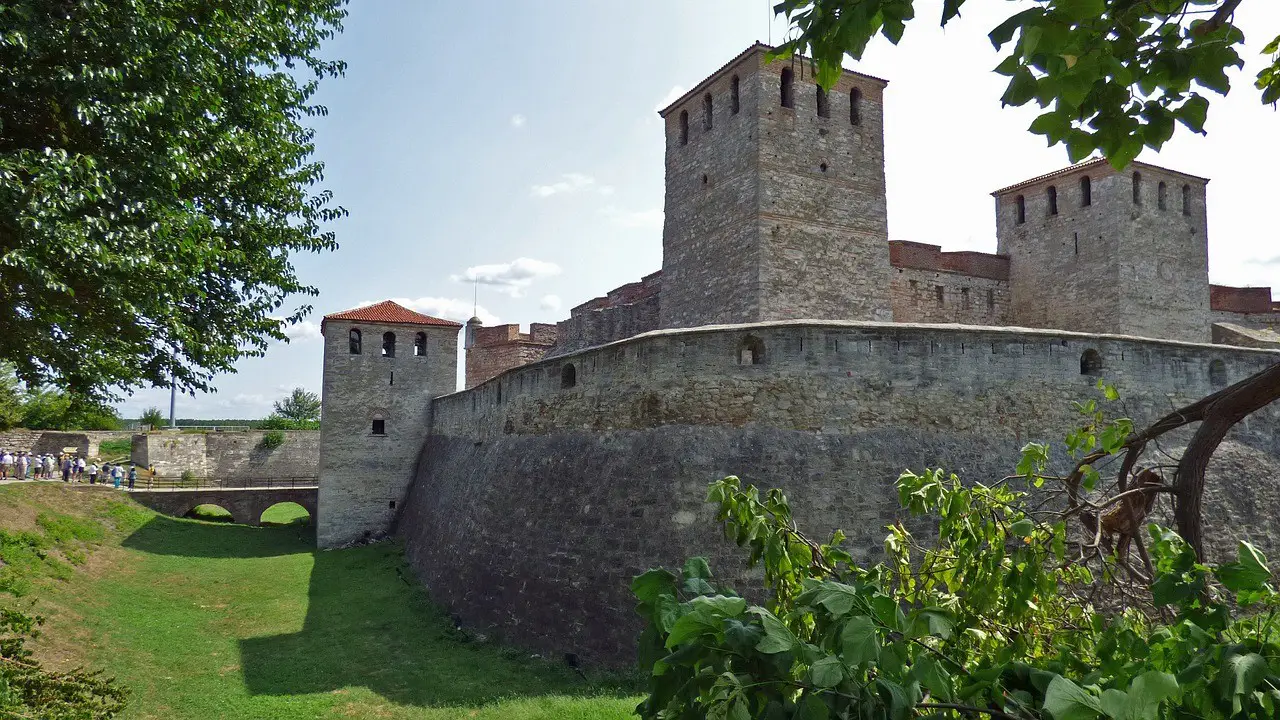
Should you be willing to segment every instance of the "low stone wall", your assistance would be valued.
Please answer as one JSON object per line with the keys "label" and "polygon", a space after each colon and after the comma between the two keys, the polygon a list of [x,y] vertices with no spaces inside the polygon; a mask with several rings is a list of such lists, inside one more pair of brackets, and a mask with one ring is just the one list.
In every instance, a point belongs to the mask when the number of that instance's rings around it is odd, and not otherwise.
{"label": "low stone wall", "polygon": [[[1094,352],[1101,376],[1118,385],[1123,399],[1109,409],[1140,424],[1280,361],[1280,353],[1124,337],[1019,329],[856,323],[795,322],[659,332],[519,368],[471,390],[435,400],[431,429],[399,526],[409,559],[433,596],[468,624],[544,652],[575,652],[590,662],[630,663],[638,626],[628,588],[631,577],[655,565],[675,566],[692,554],[710,555],[716,572],[743,587],[751,583],[738,552],[722,540],[705,497],[706,483],[729,474],[785,490],[803,527],[819,536],[838,526],[848,531],[851,551],[865,560],[879,554],[887,524],[899,519],[892,483],[905,468],[945,467],[968,479],[989,480],[1010,473],[1021,447],[1030,440],[1058,441],[1078,419],[1073,403],[1097,397]],[[1233,458],[1205,504],[1216,530],[1210,552],[1231,552],[1235,537],[1247,536],[1271,552],[1280,549],[1280,528],[1271,510],[1280,499],[1280,407],[1268,407],[1237,429],[1220,454]],[[567,364],[574,365],[573,384],[564,383]],[[1054,451],[1059,466],[1067,461],[1060,445]]]}
{"label": "low stone wall", "polygon": [[59,454],[67,448],[74,448],[77,454],[84,457],[98,457],[100,443],[105,440],[130,438],[131,433],[127,431],[62,431],[11,429],[0,434],[0,447],[11,451],[24,450],[39,453]]}
{"label": "low stone wall", "polygon": [[309,478],[318,477],[319,449],[319,431],[286,431],[284,443],[275,449],[265,449],[261,444],[266,431],[198,433],[156,432],[134,436],[132,461],[141,465],[154,465],[159,476],[178,476],[188,470],[197,477],[207,477],[215,480]]}

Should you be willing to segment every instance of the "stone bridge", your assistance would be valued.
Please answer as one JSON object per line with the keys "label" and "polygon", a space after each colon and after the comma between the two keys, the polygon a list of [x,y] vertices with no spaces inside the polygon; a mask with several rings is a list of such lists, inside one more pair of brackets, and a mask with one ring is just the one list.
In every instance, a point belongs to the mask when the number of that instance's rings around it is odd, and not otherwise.
{"label": "stone bridge", "polygon": [[232,515],[232,522],[249,525],[260,525],[262,512],[276,503],[291,502],[299,504],[310,513],[313,526],[317,518],[318,487],[306,487],[278,488],[245,488],[223,489],[218,488],[133,490],[129,493],[130,497],[142,504],[164,514],[182,518],[198,505],[209,504],[224,508]]}

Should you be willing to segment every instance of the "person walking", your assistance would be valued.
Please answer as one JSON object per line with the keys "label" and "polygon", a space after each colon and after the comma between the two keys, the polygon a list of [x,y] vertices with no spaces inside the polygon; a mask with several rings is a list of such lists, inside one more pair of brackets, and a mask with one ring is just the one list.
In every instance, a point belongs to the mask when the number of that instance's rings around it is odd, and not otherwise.
{"label": "person walking", "polygon": [[29,458],[26,451],[19,452],[15,460],[16,474],[16,479],[21,480],[25,480],[29,462]]}
{"label": "person walking", "polygon": [[73,467],[72,461],[69,456],[63,456],[61,465],[62,477],[62,481],[65,483],[69,483]]}
{"label": "person walking", "polygon": [[43,465],[44,469],[44,479],[53,479],[53,474],[56,469],[56,460],[51,454],[47,453],[44,456],[44,461]]}
{"label": "person walking", "polygon": [[91,463],[86,467],[89,478],[89,484],[92,485],[96,484],[99,472],[99,466],[95,463]]}
{"label": "person walking", "polygon": [[85,457],[79,457],[76,461],[77,466],[76,469],[76,477],[78,482],[83,482],[85,471],[87,465]]}
{"label": "person walking", "polygon": [[136,465],[131,465],[128,474],[128,484],[127,486],[129,490],[133,490],[138,476],[138,473]]}
{"label": "person walking", "polygon": [[114,488],[119,489],[121,484],[122,474],[122,468],[118,465],[112,465],[112,476]]}
{"label": "person walking", "polygon": [[0,480],[5,480],[9,479],[10,473],[14,463],[14,456],[7,450],[0,449]]}

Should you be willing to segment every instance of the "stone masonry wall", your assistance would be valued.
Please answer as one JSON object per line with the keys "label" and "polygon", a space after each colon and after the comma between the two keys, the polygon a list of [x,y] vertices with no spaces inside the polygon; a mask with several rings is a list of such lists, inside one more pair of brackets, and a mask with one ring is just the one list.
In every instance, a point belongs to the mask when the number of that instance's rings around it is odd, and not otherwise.
{"label": "stone masonry wall", "polygon": [[956,323],[981,326],[1002,326],[1010,324],[1010,292],[1008,282],[950,272],[894,267],[891,277],[891,298],[895,322],[918,323]]}
{"label": "stone masonry wall", "polygon": [[474,344],[466,350],[465,387],[470,388],[507,370],[542,358],[557,342],[557,327],[551,324],[533,323],[529,333],[521,333],[518,323],[492,327],[476,327]]}
{"label": "stone masonry wall", "polygon": [[[1077,418],[1071,403],[1098,396],[1095,376],[1081,373],[1081,356],[1090,349],[1101,354],[1102,376],[1117,384],[1124,398],[1114,410],[1141,423],[1279,361],[1280,353],[1066,332],[926,325],[796,322],[658,332],[516,369],[471,390],[435,400],[432,425],[399,527],[410,561],[433,595],[466,623],[543,652],[578,652],[587,662],[629,663],[638,626],[627,587],[631,577],[654,565],[676,566],[692,554],[709,554],[718,575],[742,586],[750,582],[737,552],[722,540],[704,498],[707,482],[729,474],[786,491],[801,525],[817,534],[843,526],[858,557],[873,558],[897,513],[891,483],[903,469],[943,466],[967,478],[988,479],[1006,475],[1027,440],[1058,441]],[[1242,534],[1270,549],[1280,549],[1280,532],[1269,509],[1280,500],[1280,407],[1268,407],[1232,434],[1221,453],[1236,463],[1224,471],[1238,492],[1211,491],[1206,511],[1219,530],[1212,552],[1224,551]],[[576,382],[565,388],[563,368],[571,363]]]}
{"label": "stone masonry wall", "polygon": [[240,431],[234,432],[187,433],[155,432],[134,436],[132,461],[144,466],[153,464],[159,477],[176,477],[188,470],[197,477],[219,482],[254,481],[315,481],[318,476],[320,431],[285,431],[283,444],[269,451],[261,445],[266,431]]}

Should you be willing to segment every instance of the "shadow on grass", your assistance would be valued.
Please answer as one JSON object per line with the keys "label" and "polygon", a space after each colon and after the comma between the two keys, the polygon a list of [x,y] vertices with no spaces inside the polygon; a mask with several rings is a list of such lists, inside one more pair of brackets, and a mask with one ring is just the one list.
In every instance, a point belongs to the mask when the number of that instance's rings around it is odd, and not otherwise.
{"label": "shadow on grass", "polygon": [[501,698],[555,696],[623,697],[636,694],[633,684],[617,677],[592,684],[562,666],[531,659],[526,653],[468,640],[455,630],[449,617],[429,601],[422,586],[410,575],[399,546],[392,543],[321,552],[314,550],[314,532],[310,527],[292,526],[268,528],[205,524],[158,516],[127,539],[124,546],[147,552],[197,557],[258,558],[306,552],[313,557],[305,618],[300,632],[239,640],[241,666],[246,687],[252,694],[280,696],[333,692],[350,687],[364,687],[390,701],[413,706],[478,706]]}

